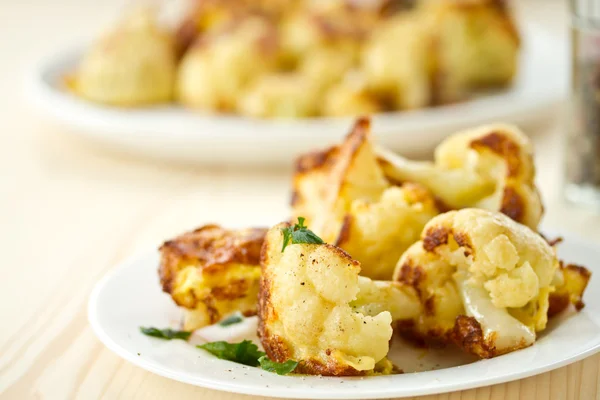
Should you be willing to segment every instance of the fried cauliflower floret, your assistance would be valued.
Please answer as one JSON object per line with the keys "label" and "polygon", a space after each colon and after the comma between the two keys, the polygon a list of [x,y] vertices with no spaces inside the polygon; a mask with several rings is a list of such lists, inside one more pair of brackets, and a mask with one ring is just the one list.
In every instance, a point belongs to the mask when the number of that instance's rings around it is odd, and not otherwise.
{"label": "fried cauliflower floret", "polygon": [[300,217],[304,217],[308,226],[327,243],[335,243],[340,233],[344,218],[349,211],[354,200],[378,201],[385,189],[389,186],[376,160],[370,140],[370,120],[362,118],[357,121],[351,132],[340,146],[334,147],[322,152],[309,153],[300,157],[296,162],[296,169],[293,180],[292,211],[294,220]]}
{"label": "fried cauliflower floret", "polygon": [[551,317],[556,315],[565,310],[571,303],[577,311],[581,310],[584,306],[582,299],[585,290],[591,277],[591,272],[583,266],[572,264],[566,264],[560,261],[560,267],[557,271],[553,284],[555,290],[550,294],[548,316]]}
{"label": "fried cauliflower floret", "polygon": [[352,71],[341,81],[329,88],[325,94],[321,112],[325,116],[355,116],[367,114],[373,114],[384,110],[375,95],[371,93],[363,76],[356,71]]}
{"label": "fried cauliflower floret", "polygon": [[315,116],[318,111],[318,88],[303,76],[295,73],[282,73],[265,75],[257,80],[239,99],[237,109],[240,114],[258,118],[297,118]]}
{"label": "fried cauliflower floret", "polygon": [[244,20],[235,26],[232,31],[217,33],[203,38],[190,48],[180,63],[176,88],[178,100],[186,106],[208,110],[231,111],[235,108],[237,99],[246,88],[258,78],[272,69],[277,57],[277,45],[273,38],[273,27],[267,19],[253,17]]}
{"label": "fried cauliflower floret", "polygon": [[345,218],[341,233],[336,244],[351,254],[356,259],[361,262],[362,267],[361,274],[373,279],[391,279],[398,259],[409,246],[419,239],[420,233],[427,222],[439,213],[433,197],[428,190],[417,184],[409,184],[398,187],[390,187],[383,192],[381,198],[374,202],[359,200],[353,202],[349,211]]}
{"label": "fried cauliflower floret", "polygon": [[496,0],[455,1],[451,0],[433,0],[421,2],[418,12],[422,13],[428,21],[426,24],[435,43],[435,81],[436,95],[440,102],[445,103],[464,99],[472,91],[481,88],[504,86],[511,82],[517,70],[520,41],[518,32],[506,7]]}
{"label": "fried cauliflower floret", "polygon": [[175,303],[184,308],[184,329],[190,331],[215,323],[231,313],[238,311],[247,316],[256,314],[258,290],[258,284],[260,276],[260,250],[267,229],[258,228],[238,230],[227,230],[216,225],[207,225],[166,242],[160,247],[161,259],[159,273],[163,291],[170,294]]}
{"label": "fried cauliflower floret", "polygon": [[356,56],[352,51],[347,51],[344,47],[327,46],[318,48],[308,56],[302,59],[298,68],[298,73],[305,77],[313,87],[317,88],[321,93],[343,80],[344,76],[353,68],[357,61]]}
{"label": "fried cauliflower floret", "polygon": [[[358,59],[361,44],[378,19],[376,13],[360,7],[349,7],[345,1],[333,1],[304,3],[302,7],[285,15],[281,23],[280,35],[284,52],[285,63],[289,66],[294,67],[300,65],[315,54],[319,54],[323,50],[337,53],[336,58],[342,58],[353,62]],[[333,63],[338,63],[336,59]]]}
{"label": "fried cauliflower floret", "polygon": [[431,89],[432,60],[431,51],[432,43],[427,27],[423,22],[419,13],[405,13],[390,19],[379,26],[363,49],[362,60],[362,66],[365,73],[370,87],[382,97],[387,99],[395,109],[413,109],[425,107],[432,104]]}
{"label": "fried cauliflower floret", "polygon": [[420,183],[426,187],[450,209],[472,207],[502,212],[516,221],[524,224],[535,230],[542,216],[543,208],[539,194],[534,183],[535,171],[533,161],[532,146],[528,138],[517,128],[510,125],[497,124],[479,127],[452,135],[441,143],[435,150],[435,162],[418,162],[410,161],[386,151],[380,151],[381,165],[387,177],[393,181]]}
{"label": "fried cauliflower floret", "polygon": [[172,99],[176,70],[176,58],[173,38],[167,31],[160,28],[153,13],[148,10],[142,10],[129,15],[114,31],[110,32],[91,47],[85,55],[75,74],[73,81],[73,88],[77,94],[92,101],[112,105],[133,107],[168,102]]}
{"label": "fried cauliflower floret", "polygon": [[425,313],[409,326],[418,336],[429,337],[454,342],[465,350],[484,358],[492,357],[529,346],[536,340],[536,333],[545,329],[548,317],[549,295],[554,289],[552,283],[558,268],[558,261],[553,250],[541,236],[527,227],[517,223],[503,214],[479,209],[463,209],[442,214],[432,219],[425,227],[420,241],[411,246],[399,261],[394,276],[394,280],[413,286],[420,296]]}
{"label": "fried cauliflower floret", "polygon": [[270,359],[280,362],[292,359],[300,362],[295,372],[314,375],[331,375],[335,376],[360,375],[372,372],[378,362],[384,359],[389,349],[389,343],[392,333],[392,315],[386,311],[370,316],[354,311],[349,304],[356,298],[360,288],[359,279],[360,264],[339,248],[328,244],[289,244],[282,252],[283,240],[282,228],[287,228],[290,224],[279,224],[268,231],[262,250],[261,259],[262,274],[259,297],[259,335],[263,346]]}

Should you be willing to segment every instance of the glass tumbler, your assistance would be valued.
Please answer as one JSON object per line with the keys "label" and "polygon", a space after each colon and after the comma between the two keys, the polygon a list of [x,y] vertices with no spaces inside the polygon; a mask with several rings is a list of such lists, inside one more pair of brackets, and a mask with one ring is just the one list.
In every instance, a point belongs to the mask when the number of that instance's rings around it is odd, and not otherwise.
{"label": "glass tumbler", "polygon": [[600,208],[600,0],[570,0],[571,16],[572,64],[570,115],[569,119],[566,154],[565,196],[571,202],[590,205]]}

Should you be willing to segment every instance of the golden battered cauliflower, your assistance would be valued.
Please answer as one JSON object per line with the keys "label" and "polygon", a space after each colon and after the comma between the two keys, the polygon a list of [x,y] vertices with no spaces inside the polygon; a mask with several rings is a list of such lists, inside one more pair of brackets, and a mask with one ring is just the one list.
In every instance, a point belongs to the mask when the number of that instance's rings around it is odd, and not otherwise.
{"label": "golden battered cauliflower", "polygon": [[[345,1],[334,0],[325,2],[311,2],[305,3],[299,8],[285,15],[281,22],[280,36],[284,53],[285,64],[292,68],[302,64],[314,55],[324,51],[329,54],[336,53],[336,59],[331,63],[338,63],[339,59],[349,60],[353,64],[358,58],[361,44],[375,24],[377,17],[376,13],[360,7],[349,7]],[[327,76],[332,76],[329,71]]]}
{"label": "golden battered cauliflower", "polygon": [[352,131],[341,145],[320,153],[312,153],[302,157],[297,161],[292,204],[294,218],[305,217],[309,227],[328,243],[333,243],[347,251],[362,264],[361,274],[373,279],[390,279],[398,259],[404,250],[418,239],[421,231],[428,220],[439,213],[435,199],[426,188],[418,184],[406,184],[401,187],[390,187],[377,163],[370,140],[369,120],[359,119]]}
{"label": "golden battered cauliflower", "polygon": [[442,214],[432,219],[424,228],[421,239],[404,253],[398,263],[393,280],[413,286],[420,296],[424,311],[422,316],[412,321],[405,321],[398,327],[409,330],[418,336],[434,338],[455,343],[467,351],[486,359],[534,344],[537,332],[544,330],[547,323],[550,293],[555,289],[552,285],[559,263],[551,246],[538,234],[527,227],[517,223],[503,214],[479,209],[463,209]]}
{"label": "golden battered cauliflower", "polygon": [[327,116],[354,116],[377,113],[384,110],[382,106],[375,95],[370,91],[364,78],[358,71],[352,71],[347,74],[343,80],[332,86],[325,92],[321,113]]}
{"label": "golden battered cauliflower", "polygon": [[240,96],[237,105],[237,111],[243,115],[259,118],[298,118],[314,116],[318,113],[318,88],[312,84],[310,80],[296,73],[266,74],[248,88],[246,92]]}
{"label": "golden battered cauliflower", "polygon": [[109,33],[91,47],[85,55],[75,74],[72,85],[75,92],[83,97],[92,101],[111,105],[133,107],[172,101],[176,70],[175,46],[171,34],[159,27],[154,14],[147,9],[130,14],[114,31]]}
{"label": "golden battered cauliflower", "polygon": [[179,101],[185,105],[195,108],[220,111],[230,111],[234,110],[238,97],[248,86],[262,75],[271,70],[277,58],[277,45],[273,38],[273,27],[267,19],[252,17],[245,20],[235,26],[231,32],[220,32],[203,38],[190,48],[180,63],[177,82],[176,93]]}
{"label": "golden battered cauliflower", "polygon": [[340,233],[344,218],[349,211],[354,200],[378,201],[384,191],[389,185],[377,163],[370,140],[370,123],[368,119],[362,118],[357,121],[351,132],[341,145],[321,152],[310,153],[302,156],[296,161],[296,169],[293,180],[292,211],[293,220],[299,217],[304,217],[308,226],[327,243],[335,243]]}
{"label": "golden battered cauliflower", "polygon": [[259,335],[263,346],[270,359],[279,362],[292,359],[299,362],[296,372],[305,374],[342,376],[367,374],[374,371],[377,363],[384,359],[389,349],[389,341],[392,335],[392,315],[386,311],[370,316],[355,311],[349,304],[356,298],[360,288],[359,279],[360,264],[339,248],[328,244],[290,244],[283,250],[283,229],[288,228],[290,224],[279,224],[268,231],[262,250],[261,259],[262,274],[259,297]]}
{"label": "golden battered cauliflower", "polygon": [[356,55],[344,49],[333,46],[318,47],[313,53],[301,60],[298,69],[298,73],[305,77],[309,81],[311,86],[316,88],[322,93],[332,86],[343,80],[347,73],[352,70],[356,63]]}
{"label": "golden battered cauliflower", "polygon": [[519,35],[507,7],[497,0],[430,0],[421,2],[416,12],[422,14],[426,20],[422,23],[426,28],[435,44],[434,94],[438,102],[445,103],[463,100],[476,89],[504,86],[512,81],[517,69],[520,43]]}
{"label": "golden battered cauliflower", "polygon": [[400,187],[391,187],[385,190],[378,201],[372,202],[359,199],[353,202],[344,220],[340,235],[337,240],[336,245],[347,251],[356,259],[361,262],[362,267],[361,274],[373,279],[389,280],[392,276],[394,269],[399,258],[406,249],[418,239],[423,228],[428,221],[439,213],[433,197],[428,190],[417,184],[408,183]]}
{"label": "golden battered cauliflower", "polygon": [[166,242],[160,247],[161,257],[159,273],[163,291],[170,294],[175,303],[184,308],[183,330],[191,331],[217,322],[229,314],[238,311],[247,316],[256,314],[260,268],[259,262],[260,252],[266,229],[227,230],[215,225],[207,225]]}
{"label": "golden battered cauliflower", "polygon": [[426,26],[418,13],[409,12],[400,14],[381,24],[375,31],[363,50],[362,59],[362,67],[365,72],[369,86],[382,97],[386,99],[392,104],[394,109],[413,109],[426,107],[432,104],[432,69],[433,61],[431,52],[433,44]]}
{"label": "golden battered cauliflower", "polygon": [[543,213],[543,208],[538,191],[534,183],[535,171],[533,161],[532,146],[528,138],[517,128],[510,125],[497,124],[479,127],[452,135],[441,143],[435,150],[435,163],[410,161],[386,151],[380,151],[381,165],[388,179],[398,182],[417,182],[427,187],[449,209],[472,207],[502,212],[516,221],[524,224],[536,230]]}
{"label": "golden battered cauliflower", "polygon": [[583,266],[572,264],[566,264],[561,261],[559,269],[552,284],[556,289],[550,294],[548,316],[551,317],[556,315],[568,308],[571,303],[577,311],[581,310],[584,306],[582,299],[585,290],[591,277],[591,272]]}

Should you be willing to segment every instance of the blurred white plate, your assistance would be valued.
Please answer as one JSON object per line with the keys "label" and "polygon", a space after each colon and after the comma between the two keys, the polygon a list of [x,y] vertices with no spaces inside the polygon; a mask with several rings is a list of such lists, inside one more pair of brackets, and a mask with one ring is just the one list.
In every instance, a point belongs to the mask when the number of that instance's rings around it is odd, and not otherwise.
{"label": "blurred white plate", "polygon": [[[61,52],[42,60],[35,68],[29,79],[29,95],[40,109],[71,128],[74,133],[120,149],[156,157],[196,163],[272,164],[286,162],[299,153],[338,142],[352,124],[352,118],[316,118],[296,120],[258,120],[234,116],[208,115],[173,105],[136,109],[122,109],[103,106],[83,100],[66,91],[63,82],[64,75],[74,69],[82,55],[82,48]],[[522,26],[523,44],[519,73],[512,88],[457,104],[414,111],[382,114],[374,116],[374,129],[378,142],[404,154],[424,152],[431,149],[444,137],[451,132],[478,124],[494,121],[504,121],[523,125],[540,120],[564,96],[568,73],[565,40],[535,25]]]}
{"label": "blurred white plate", "polygon": [[[530,376],[551,370],[584,358],[600,350],[600,288],[593,277],[585,296],[586,307],[579,313],[567,313],[552,320],[537,342],[531,347],[492,359],[475,361],[454,351],[413,349],[396,342],[389,356],[406,373],[401,375],[349,378],[341,378],[310,376],[282,376],[216,358],[192,345],[203,341],[257,339],[254,333],[255,319],[247,319],[245,323],[225,328],[214,326],[205,328],[195,333],[190,344],[179,340],[165,341],[145,336],[139,332],[139,326],[152,326],[162,328],[179,326],[181,314],[168,295],[162,293],[157,277],[158,254],[153,251],[126,261],[100,281],[92,292],[88,306],[89,321],[98,338],[112,351],[135,365],[162,376],[193,385],[232,392],[265,396],[292,398],[331,399],[369,399],[413,396],[453,391],[500,383]],[[567,235],[559,248],[560,256],[571,262],[576,262],[595,269],[595,264],[600,257],[600,248]]]}

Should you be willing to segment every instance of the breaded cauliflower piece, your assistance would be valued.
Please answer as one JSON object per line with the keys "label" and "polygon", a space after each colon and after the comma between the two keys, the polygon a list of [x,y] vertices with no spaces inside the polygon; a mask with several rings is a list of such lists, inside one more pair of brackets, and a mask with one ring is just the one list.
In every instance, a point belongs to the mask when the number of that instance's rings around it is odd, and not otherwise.
{"label": "breaded cauliflower piece", "polygon": [[[310,82],[311,87],[317,88],[321,94],[328,89],[342,81],[349,71],[351,71],[357,62],[357,57],[353,52],[347,51],[343,48],[339,48],[334,46],[324,46],[318,48],[308,56],[302,59],[298,67],[298,72]],[[368,114],[367,109],[363,114]]]}
{"label": "breaded cauliflower piece", "polygon": [[484,358],[492,357],[529,346],[535,342],[536,333],[545,329],[548,317],[549,295],[554,289],[552,285],[559,263],[551,246],[538,234],[527,227],[517,223],[503,214],[479,209],[463,209],[442,214],[432,219],[424,228],[421,239],[404,253],[398,263],[394,276],[394,280],[414,287],[420,296],[424,311],[423,315],[409,323],[404,322],[399,328],[409,329],[418,336],[429,337],[455,343],[465,350]]}
{"label": "breaded cauliflower piece", "polygon": [[409,12],[400,14],[382,23],[375,31],[363,50],[362,55],[362,66],[371,89],[390,102],[394,109],[413,109],[426,107],[432,104],[432,71],[433,61],[432,52],[433,42],[426,25],[418,12]]}
{"label": "breaded cauliflower piece", "polygon": [[249,85],[261,76],[271,70],[277,58],[277,44],[274,38],[274,27],[266,18],[252,17],[243,20],[231,30],[203,37],[188,50],[180,63],[176,89],[178,100],[185,105],[190,107],[216,111],[230,111],[234,110],[238,98]]}
{"label": "breaded cauliflower piece", "polygon": [[418,184],[405,184],[401,187],[390,187],[377,163],[370,140],[369,120],[359,119],[352,131],[341,145],[320,153],[312,153],[301,157],[297,162],[292,203],[293,218],[305,217],[308,226],[326,242],[335,244],[348,252],[362,264],[361,274],[370,278],[383,280],[390,279],[398,259],[407,248],[418,239],[421,231],[427,221],[440,212],[433,196],[426,188]]}
{"label": "breaded cauliflower piece", "polygon": [[183,330],[191,331],[217,322],[229,314],[238,311],[247,316],[256,314],[259,277],[260,279],[260,251],[267,229],[257,228],[238,230],[227,230],[216,225],[207,225],[166,242],[160,247],[161,257],[159,273],[163,291],[170,294],[174,302],[185,309]]}
{"label": "breaded cauliflower piece", "polygon": [[258,118],[298,118],[314,116],[318,113],[318,103],[319,89],[305,77],[296,73],[281,73],[279,74],[268,74],[261,77],[240,96],[237,105],[237,111],[242,115]]}
{"label": "breaded cauliflower piece", "polygon": [[556,315],[568,308],[571,303],[578,312],[585,306],[582,300],[583,294],[591,277],[591,272],[583,266],[572,264],[566,264],[561,261],[560,266],[553,282],[555,290],[550,294],[548,316],[551,317]]}
{"label": "breaded cauliflower piece", "polygon": [[126,18],[122,23],[93,45],[85,55],[75,74],[72,86],[74,91],[81,96],[92,101],[111,105],[131,107],[168,102],[172,100],[176,71],[175,45],[171,34],[159,27],[154,14],[149,10],[139,10]]}
{"label": "breaded cauliflower piece", "polygon": [[534,182],[535,172],[532,146],[528,138],[515,126],[500,124],[493,124],[479,127],[452,135],[442,142],[435,150],[435,162],[416,162],[407,160],[384,150],[379,151],[382,168],[387,178],[397,182],[417,182],[430,189],[448,209],[457,209],[469,207],[480,208],[504,213],[516,221],[524,224],[536,230],[543,213],[543,208],[539,194]]}
{"label": "breaded cauliflower piece", "polygon": [[250,15],[263,15],[272,19],[280,17],[284,12],[288,12],[295,7],[301,1],[297,0],[195,0],[184,17],[179,28],[186,37],[183,41],[188,41],[202,34],[209,32],[223,29]]}
{"label": "breaded cauliflower piece", "polygon": [[262,273],[259,297],[259,338],[270,360],[281,362],[292,359],[300,362],[295,372],[314,375],[331,375],[336,376],[361,375],[373,372],[377,363],[385,358],[389,349],[389,341],[392,335],[392,315],[386,311],[370,316],[355,311],[349,304],[356,298],[360,288],[359,279],[360,264],[339,248],[328,244],[289,244],[282,252],[283,240],[283,230],[290,224],[279,224],[269,230],[262,249],[261,260]]}
{"label": "breaded cauliflower piece", "polygon": [[375,96],[369,89],[366,81],[362,75],[357,71],[350,71],[343,80],[332,86],[328,89],[324,95],[324,100],[321,111],[321,114],[328,116],[356,116],[369,114],[373,114],[383,111],[383,107]]}
{"label": "breaded cauliflower piece", "polygon": [[388,280],[392,277],[397,261],[404,251],[418,239],[423,228],[428,221],[440,212],[435,204],[435,200],[428,190],[417,184],[408,183],[400,187],[391,187],[385,190],[378,201],[372,202],[359,199],[353,202],[344,220],[340,235],[337,240],[336,245],[347,251],[356,259],[361,262],[362,267],[361,274],[373,279]]}
{"label": "breaded cauliflower piece", "polygon": [[502,1],[494,0],[426,0],[421,2],[416,12],[421,13],[427,21],[425,24],[435,44],[434,94],[438,103],[448,103],[465,99],[473,90],[507,85],[512,81],[517,69],[520,43],[519,35],[509,11]]}
{"label": "breaded cauliflower piece", "polygon": [[336,57],[353,62],[358,60],[361,44],[377,21],[378,17],[376,11],[358,7],[349,7],[345,1],[305,2],[301,7],[285,15],[281,22],[280,34],[285,62],[288,66],[295,67],[322,51],[335,52]]}
{"label": "breaded cauliflower piece", "polygon": [[292,218],[304,217],[308,226],[327,243],[335,243],[340,233],[344,218],[350,209],[353,200],[378,201],[384,191],[389,185],[377,163],[370,140],[370,120],[361,117],[356,123],[342,144],[324,151],[306,154],[302,156],[296,161],[295,172],[293,180],[292,211]]}

